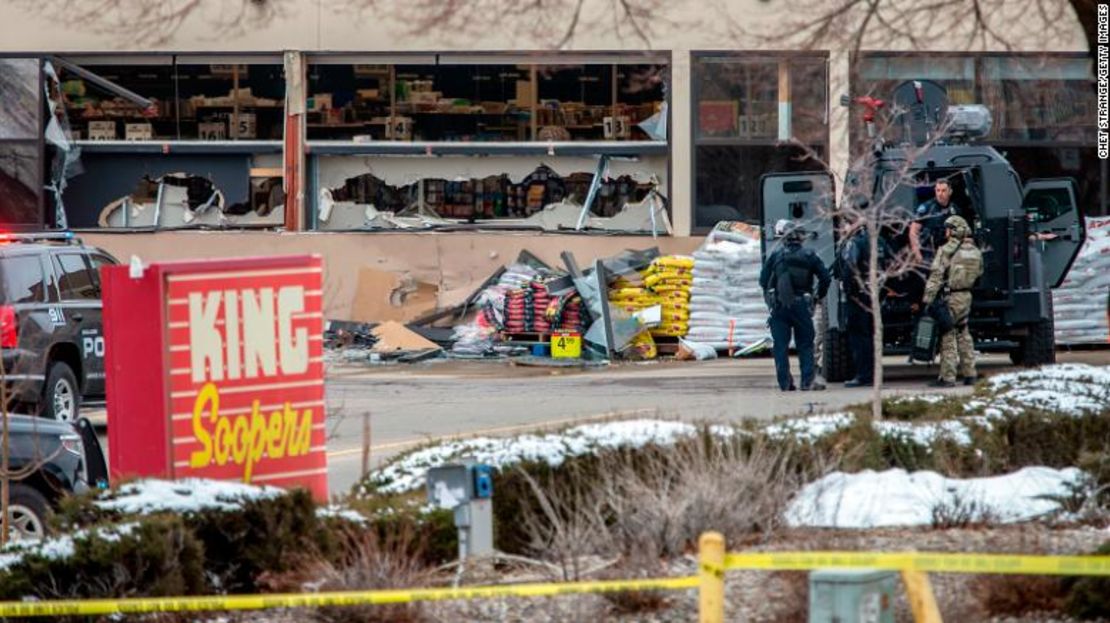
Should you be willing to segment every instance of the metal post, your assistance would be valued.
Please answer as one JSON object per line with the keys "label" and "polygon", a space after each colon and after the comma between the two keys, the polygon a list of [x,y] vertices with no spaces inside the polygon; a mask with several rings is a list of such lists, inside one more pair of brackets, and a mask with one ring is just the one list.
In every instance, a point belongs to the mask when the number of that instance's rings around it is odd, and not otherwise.
{"label": "metal post", "polygon": [[930,582],[926,573],[914,570],[904,569],[901,573],[911,607],[915,623],[943,623],[939,610]]}
{"label": "metal post", "polygon": [[699,565],[698,569],[699,583],[699,623],[724,623],[724,576],[725,542],[723,535],[717,532],[706,532],[699,537]]}

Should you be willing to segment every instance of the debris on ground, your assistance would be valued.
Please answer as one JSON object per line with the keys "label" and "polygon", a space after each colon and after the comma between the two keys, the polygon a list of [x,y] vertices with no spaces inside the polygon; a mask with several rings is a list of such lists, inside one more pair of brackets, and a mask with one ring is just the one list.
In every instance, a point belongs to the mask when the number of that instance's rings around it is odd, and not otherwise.
{"label": "debris on ground", "polygon": [[402,323],[394,321],[389,321],[376,326],[371,333],[377,341],[370,351],[382,354],[404,352],[418,352],[432,350],[441,350],[438,345],[409,329]]}

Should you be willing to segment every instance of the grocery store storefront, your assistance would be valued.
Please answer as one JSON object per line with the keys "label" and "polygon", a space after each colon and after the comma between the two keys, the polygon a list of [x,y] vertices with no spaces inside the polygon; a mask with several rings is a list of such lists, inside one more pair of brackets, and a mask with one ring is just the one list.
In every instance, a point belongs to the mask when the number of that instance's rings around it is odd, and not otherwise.
{"label": "grocery store storefront", "polygon": [[[531,50],[512,32],[496,43],[445,43],[430,35],[393,37],[374,24],[375,39],[324,14],[330,41],[297,26],[271,26],[220,47],[192,31],[145,51],[96,52],[95,36],[80,33],[35,44],[27,36],[0,55],[0,219],[7,228],[68,226],[122,258],[220,257],[306,251],[325,255],[329,314],[342,315],[357,291],[360,270],[369,266],[437,284],[440,304],[455,304],[523,249],[555,265],[564,249],[590,259],[654,245],[669,253],[693,251],[707,229],[720,220],[759,221],[759,178],[769,172],[846,168],[855,148],[858,114],[835,104],[843,93],[883,95],[901,79],[930,78],[949,87],[954,103],[984,102],[995,111],[993,142],[1008,154],[1023,177],[1076,176],[1088,214],[1106,214],[1105,170],[1094,154],[1089,60],[1081,52],[948,54],[865,51],[852,64],[844,51],[735,50],[728,39],[692,32],[666,33],[650,48],[641,41],[585,34],[568,49]],[[359,49],[372,39],[383,49]]]}

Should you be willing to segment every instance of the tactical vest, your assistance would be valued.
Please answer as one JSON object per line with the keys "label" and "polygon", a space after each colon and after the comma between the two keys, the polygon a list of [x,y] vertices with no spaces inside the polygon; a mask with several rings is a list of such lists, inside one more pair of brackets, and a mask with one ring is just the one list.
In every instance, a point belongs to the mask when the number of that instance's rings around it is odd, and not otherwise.
{"label": "tactical vest", "polygon": [[956,292],[970,290],[976,281],[983,273],[983,260],[981,252],[970,238],[965,238],[957,248],[950,259],[948,270],[947,283],[949,290]]}
{"label": "tactical vest", "polygon": [[788,246],[783,249],[774,268],[773,282],[776,286],[779,304],[788,306],[793,304],[795,297],[811,293],[812,287],[812,272],[809,259],[809,251],[799,245],[797,246]]}

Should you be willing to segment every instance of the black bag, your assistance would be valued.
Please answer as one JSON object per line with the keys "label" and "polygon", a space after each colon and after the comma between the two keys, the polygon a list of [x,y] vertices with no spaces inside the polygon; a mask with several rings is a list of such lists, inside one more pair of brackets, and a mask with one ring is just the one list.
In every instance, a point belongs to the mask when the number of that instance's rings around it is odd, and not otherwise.
{"label": "black bag", "polygon": [[940,336],[953,329],[955,325],[955,320],[952,315],[946,300],[942,298],[936,298],[928,307],[926,315],[935,321],[936,331]]}
{"label": "black bag", "polygon": [[934,360],[940,333],[936,322],[932,317],[925,315],[920,318],[915,327],[912,341],[910,358],[914,361],[930,362]]}

